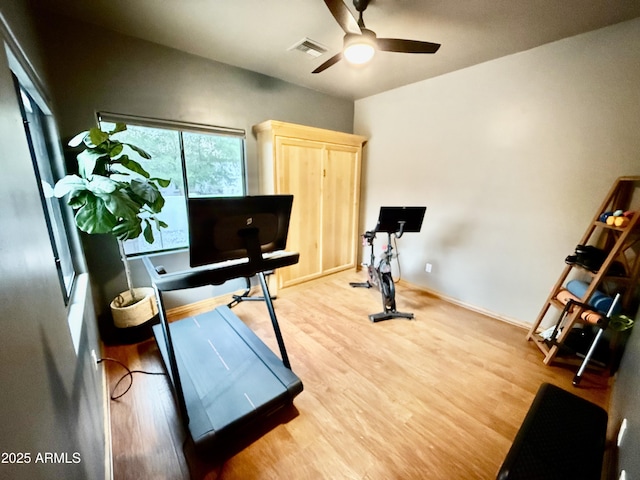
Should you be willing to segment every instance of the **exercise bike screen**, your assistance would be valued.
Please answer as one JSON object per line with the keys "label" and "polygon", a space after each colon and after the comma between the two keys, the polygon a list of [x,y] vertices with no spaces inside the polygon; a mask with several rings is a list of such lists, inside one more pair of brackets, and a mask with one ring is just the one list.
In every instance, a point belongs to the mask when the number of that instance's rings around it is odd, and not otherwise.
{"label": "exercise bike screen", "polygon": [[402,230],[403,232],[420,232],[424,216],[426,211],[426,207],[411,206],[409,207],[396,207],[382,206],[380,210],[379,216],[375,231],[382,232],[394,233],[399,231],[403,221],[404,223]]}

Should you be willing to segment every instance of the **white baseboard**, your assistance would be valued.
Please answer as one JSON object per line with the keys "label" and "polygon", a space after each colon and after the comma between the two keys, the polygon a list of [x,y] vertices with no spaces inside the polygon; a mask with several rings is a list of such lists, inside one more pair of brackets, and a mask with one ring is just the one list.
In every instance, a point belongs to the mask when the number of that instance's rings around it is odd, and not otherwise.
{"label": "white baseboard", "polygon": [[105,480],[114,480],[113,461],[112,439],[110,415],[110,394],[108,388],[108,384],[106,368],[100,368],[101,376],[101,380],[103,395],[103,411],[105,412],[104,419],[104,468],[105,474],[104,476]]}
{"label": "white baseboard", "polygon": [[452,304],[459,306],[463,308],[489,317],[524,329],[528,331],[531,327],[531,325],[525,322],[508,317],[461,301],[459,300],[423,286],[411,283],[401,279],[400,283],[425,292],[437,298]]}

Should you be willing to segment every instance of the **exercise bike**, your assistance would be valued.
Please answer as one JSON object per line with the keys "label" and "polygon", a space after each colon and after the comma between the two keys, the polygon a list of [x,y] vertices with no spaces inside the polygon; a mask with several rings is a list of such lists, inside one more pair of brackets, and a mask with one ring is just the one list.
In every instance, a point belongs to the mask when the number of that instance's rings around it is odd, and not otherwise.
{"label": "exercise bike", "polygon": [[[376,288],[381,292],[383,312],[368,315],[371,322],[377,322],[397,318],[414,319],[414,314],[396,311],[395,286],[392,274],[391,262],[394,256],[392,242],[392,236],[398,239],[406,232],[420,232],[423,219],[427,207],[381,207],[376,229],[363,233],[363,244],[370,247],[370,259],[367,269],[368,280],[364,282],[350,282],[351,287]],[[387,233],[388,242],[381,255],[378,263],[375,262],[374,241],[378,232]]]}

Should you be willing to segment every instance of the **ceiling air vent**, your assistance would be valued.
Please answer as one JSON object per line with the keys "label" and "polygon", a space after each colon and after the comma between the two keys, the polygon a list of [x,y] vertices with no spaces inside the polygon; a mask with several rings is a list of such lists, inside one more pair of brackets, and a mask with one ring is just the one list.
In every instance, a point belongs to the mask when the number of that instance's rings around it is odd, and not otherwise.
{"label": "ceiling air vent", "polygon": [[327,52],[328,49],[320,44],[308,38],[304,38],[304,39],[298,42],[287,50],[297,50],[306,54],[314,58],[316,58]]}

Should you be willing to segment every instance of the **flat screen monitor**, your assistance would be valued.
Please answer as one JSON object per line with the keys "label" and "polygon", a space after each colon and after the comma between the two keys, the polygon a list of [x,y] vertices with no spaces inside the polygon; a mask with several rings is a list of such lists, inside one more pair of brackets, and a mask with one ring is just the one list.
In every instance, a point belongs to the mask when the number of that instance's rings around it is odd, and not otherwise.
{"label": "flat screen monitor", "polygon": [[377,224],[375,231],[380,232],[396,233],[400,231],[402,225],[402,232],[419,232],[421,228],[424,216],[426,211],[426,207],[419,207],[415,206],[405,207],[395,207],[383,206],[380,210]]}
{"label": "flat screen monitor", "polygon": [[293,199],[293,195],[267,195],[263,196],[189,198],[188,203],[190,266],[196,267],[250,256],[247,241],[250,236],[257,234],[260,251],[266,253],[285,249]]}

